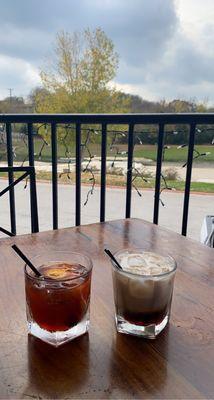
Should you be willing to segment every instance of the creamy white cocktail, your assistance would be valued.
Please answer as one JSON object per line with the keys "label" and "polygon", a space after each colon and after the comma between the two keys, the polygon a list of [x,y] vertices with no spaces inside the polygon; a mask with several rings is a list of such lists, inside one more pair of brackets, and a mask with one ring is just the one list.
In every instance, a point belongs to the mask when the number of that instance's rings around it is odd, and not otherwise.
{"label": "creamy white cocktail", "polygon": [[112,272],[113,276],[114,293],[116,312],[116,317],[117,331],[125,333],[129,333],[146,337],[154,338],[166,325],[169,319],[170,310],[173,290],[174,277],[176,268],[176,264],[173,258],[169,256],[141,250],[123,250],[114,254],[122,269],[118,269],[114,263]]}

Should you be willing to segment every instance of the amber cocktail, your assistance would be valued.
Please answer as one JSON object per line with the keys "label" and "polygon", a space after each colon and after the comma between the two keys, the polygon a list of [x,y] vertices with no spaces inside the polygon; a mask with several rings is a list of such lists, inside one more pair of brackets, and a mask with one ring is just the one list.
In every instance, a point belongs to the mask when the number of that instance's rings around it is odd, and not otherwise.
{"label": "amber cocktail", "polygon": [[47,256],[43,255],[35,258],[37,268],[42,275],[41,277],[36,277],[32,271],[25,267],[25,284],[27,308],[27,316],[29,333],[55,346],[58,346],[83,334],[88,330],[89,324],[89,310],[91,279],[92,263],[90,259],[82,254],[61,252],[53,252],[52,257],[53,261],[47,261]]}

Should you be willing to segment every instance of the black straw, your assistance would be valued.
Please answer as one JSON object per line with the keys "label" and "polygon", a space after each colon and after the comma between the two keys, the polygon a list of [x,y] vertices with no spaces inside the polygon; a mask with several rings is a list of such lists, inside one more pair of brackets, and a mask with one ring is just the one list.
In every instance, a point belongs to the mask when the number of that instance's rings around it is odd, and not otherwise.
{"label": "black straw", "polygon": [[38,277],[41,277],[42,275],[31,262],[22,252],[15,244],[13,245],[12,246],[13,249],[20,257],[32,270]]}
{"label": "black straw", "polygon": [[104,249],[105,253],[109,256],[116,265],[118,269],[122,270],[122,268],[116,259],[113,255],[110,250],[106,249]]}

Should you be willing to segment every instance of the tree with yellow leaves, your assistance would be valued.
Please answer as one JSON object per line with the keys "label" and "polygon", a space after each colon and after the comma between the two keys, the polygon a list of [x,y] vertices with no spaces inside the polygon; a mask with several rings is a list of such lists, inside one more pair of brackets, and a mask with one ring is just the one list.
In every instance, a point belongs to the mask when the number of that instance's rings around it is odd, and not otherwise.
{"label": "tree with yellow leaves", "polygon": [[43,89],[37,91],[34,97],[36,111],[46,113],[100,113],[123,112],[129,111],[129,101],[122,96],[117,90],[109,85],[116,75],[118,64],[118,56],[114,49],[114,44],[106,35],[102,29],[98,28],[93,31],[87,29],[80,33],[70,33],[63,31],[57,34],[53,53],[40,73]]}

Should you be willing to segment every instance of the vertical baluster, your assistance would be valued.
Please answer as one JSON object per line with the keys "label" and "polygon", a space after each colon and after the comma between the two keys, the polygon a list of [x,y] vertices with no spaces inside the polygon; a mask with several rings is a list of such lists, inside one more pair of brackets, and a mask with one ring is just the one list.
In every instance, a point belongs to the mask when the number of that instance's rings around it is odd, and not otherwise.
{"label": "vertical baluster", "polygon": [[76,125],[76,209],[75,222],[76,226],[79,226],[81,222],[81,125],[82,124],[78,123]]}
{"label": "vertical baluster", "polygon": [[105,210],[106,190],[106,160],[107,140],[107,125],[108,124],[104,123],[102,125],[102,133],[101,152],[101,183],[100,202],[100,222],[104,222],[105,220]]}
{"label": "vertical baluster", "polygon": [[34,150],[33,131],[33,127],[32,123],[28,123],[28,145],[29,163],[29,167],[33,167],[33,171],[30,175],[30,197],[31,217],[31,229],[32,233],[37,232],[39,231],[38,216],[37,200],[36,187],[35,171],[34,158]]}
{"label": "vertical baluster", "polygon": [[189,203],[190,190],[191,182],[192,165],[193,159],[193,154],[195,139],[195,134],[196,124],[192,123],[190,126],[189,142],[188,149],[187,167],[186,172],[185,190],[184,197],[183,211],[182,230],[182,235],[186,236],[187,230],[188,215]]}
{"label": "vertical baluster", "polygon": [[161,179],[162,159],[163,152],[164,134],[164,124],[159,124],[158,141],[157,156],[156,171],[155,188],[155,192],[154,207],[153,222],[154,224],[158,224],[159,210],[160,190],[161,184]]}
{"label": "vertical baluster", "polygon": [[134,134],[133,136],[134,129],[134,125],[132,124],[129,125],[128,140],[128,151],[127,170],[127,177],[126,196],[126,218],[130,218],[131,212],[131,203],[132,185],[132,168],[133,160],[134,140]]}
{"label": "vertical baluster", "polygon": [[52,205],[53,225],[53,230],[58,229],[58,186],[57,165],[57,134],[56,123],[52,123],[51,126],[51,139],[52,159]]}
{"label": "vertical baluster", "polygon": [[[15,204],[15,200],[14,187],[12,187],[9,192],[10,211],[11,231],[15,236],[16,233],[16,223]],[[13,165],[13,153],[12,140],[12,136],[11,123],[7,123],[6,126],[7,147],[7,156],[8,166],[12,167]],[[13,183],[14,179],[14,175],[12,170],[8,172],[8,179],[9,185]]]}

